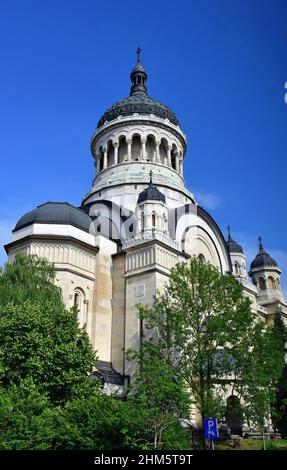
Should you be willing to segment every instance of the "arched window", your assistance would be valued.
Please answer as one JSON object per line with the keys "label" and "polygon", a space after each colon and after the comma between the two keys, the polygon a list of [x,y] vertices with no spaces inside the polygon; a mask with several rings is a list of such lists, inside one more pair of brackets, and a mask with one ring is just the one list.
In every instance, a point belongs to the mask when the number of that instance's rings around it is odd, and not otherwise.
{"label": "arched window", "polygon": [[199,260],[202,264],[206,264],[206,262],[205,258],[203,254],[199,254],[198,258]]}
{"label": "arched window", "polygon": [[241,271],[239,263],[237,261],[234,263],[235,273],[235,274],[240,275],[241,273]]}
{"label": "arched window", "polygon": [[107,166],[109,167],[113,165],[114,163],[114,149],[113,145],[111,141],[108,142],[107,160]]}
{"label": "arched window", "polygon": [[164,139],[162,139],[160,145],[159,149],[160,157],[160,161],[163,165],[167,160],[167,141]]}
{"label": "arched window", "polygon": [[78,317],[79,324],[81,327],[85,325],[87,321],[86,314],[86,305],[84,293],[79,289],[74,290],[74,305],[77,309]]}
{"label": "arched window", "polygon": [[134,135],[132,138],[132,143],[131,147],[132,159],[135,161],[139,161],[141,156],[141,139],[139,135]]}
{"label": "arched window", "polygon": [[166,215],[164,213],[163,216],[163,231],[166,232],[167,232],[168,227]]}
{"label": "arched window", "polygon": [[99,157],[98,157],[100,161],[100,163],[99,168],[101,172],[103,169],[103,165],[104,161],[103,163],[104,158],[103,157],[103,151],[101,146],[99,153]]}
{"label": "arched window", "polygon": [[275,290],[276,288],[276,284],[274,278],[271,276],[269,276],[268,279],[268,288],[271,289]]}
{"label": "arched window", "polygon": [[172,149],[171,152],[171,165],[173,169],[176,169],[176,157],[174,149]]}
{"label": "arched window", "polygon": [[156,227],[156,216],[154,212],[152,214],[152,228],[155,229]]}
{"label": "arched window", "polygon": [[144,229],[144,222],[145,224],[144,212],[142,212],[141,215],[141,230],[143,233]]}
{"label": "arched window", "polygon": [[264,278],[263,277],[259,277],[258,280],[258,286],[259,290],[265,290],[266,288],[266,283]]}
{"label": "arched window", "polygon": [[121,163],[126,160],[127,156],[127,145],[126,138],[123,136],[122,135],[119,139],[118,159],[118,162]]}
{"label": "arched window", "polygon": [[154,136],[149,135],[147,136],[146,147],[146,151],[147,161],[155,161],[155,150],[156,146],[155,144],[155,140]]}

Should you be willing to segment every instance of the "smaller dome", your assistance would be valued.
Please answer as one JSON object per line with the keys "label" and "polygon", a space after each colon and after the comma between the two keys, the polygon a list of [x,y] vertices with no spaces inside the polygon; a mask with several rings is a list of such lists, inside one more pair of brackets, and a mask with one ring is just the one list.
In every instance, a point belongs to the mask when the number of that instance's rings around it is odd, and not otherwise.
{"label": "smaller dome", "polygon": [[229,253],[238,253],[243,254],[243,249],[237,242],[232,239],[230,230],[230,226],[228,226],[228,238],[226,242]]}
{"label": "smaller dome", "polygon": [[92,220],[83,210],[65,202],[48,202],[39,206],[35,209],[27,213],[19,219],[13,231],[13,233],[34,223],[61,224],[72,225],[84,231],[89,232],[90,227]]}
{"label": "smaller dome", "polygon": [[251,269],[267,267],[278,267],[278,263],[265,251],[262,245],[262,241],[260,236],[259,238],[259,249],[258,253],[255,258],[252,262],[250,267]]}
{"label": "smaller dome", "polygon": [[147,188],[139,194],[137,203],[139,204],[146,201],[159,201],[165,203],[166,201],[165,195],[158,190],[156,186],[153,185],[152,180],[152,171],[150,171],[150,182],[148,188]]}

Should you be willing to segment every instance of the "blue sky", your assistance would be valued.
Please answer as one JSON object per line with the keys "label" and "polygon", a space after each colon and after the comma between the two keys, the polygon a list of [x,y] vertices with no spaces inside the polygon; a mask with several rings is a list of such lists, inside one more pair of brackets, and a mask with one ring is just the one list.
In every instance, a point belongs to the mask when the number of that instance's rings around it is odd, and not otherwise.
{"label": "blue sky", "polygon": [[[287,282],[286,202],[287,106],[284,100],[284,85],[287,80],[287,2],[283,0],[178,0],[128,1],[62,0],[42,2],[29,0],[21,1],[1,1],[0,26],[0,130],[1,181],[0,192],[0,245],[10,240],[10,231],[23,213],[46,201],[67,201],[77,205],[90,186],[93,174],[93,166],[89,147],[90,137],[102,112],[115,101],[129,95],[129,74],[135,62],[135,49],[140,45],[143,49],[142,60],[149,75],[148,88],[150,95],[163,101],[175,111],[188,138],[188,149],[184,166],[186,184],[205,208],[209,210],[224,231],[229,222],[235,238],[244,246],[249,259],[256,253],[258,233],[262,235],[265,248],[276,257],[285,272],[283,282],[286,290]],[[0,265],[5,259],[4,251],[0,249]]]}

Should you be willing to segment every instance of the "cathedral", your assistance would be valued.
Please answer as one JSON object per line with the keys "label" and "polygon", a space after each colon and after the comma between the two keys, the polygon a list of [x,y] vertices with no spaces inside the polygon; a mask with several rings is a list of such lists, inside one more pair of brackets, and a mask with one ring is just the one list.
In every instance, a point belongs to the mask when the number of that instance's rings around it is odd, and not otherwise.
{"label": "cathedral", "polygon": [[99,120],[91,141],[91,151],[94,163],[94,175],[91,189],[83,198],[80,206],[76,207],[66,202],[46,202],[22,216],[12,232],[12,241],[5,246],[10,263],[18,252],[45,258],[55,265],[56,280],[68,309],[77,304],[80,325],[85,326],[98,357],[97,370],[108,387],[122,386],[129,380],[133,366],[125,359],[125,350],[138,347],[141,326],[137,314],[138,303],[151,304],[156,293],[167,282],[171,268],[180,262],[185,262],[194,256],[217,267],[222,274],[233,275],[243,286],[245,294],[250,298],[252,311],[269,323],[278,308],[287,320],[287,305],[280,287],[281,270],[276,261],[266,252],[260,238],[258,253],[248,269],[243,248],[233,239],[229,228],[227,240],[213,218],[196,201],[196,197],[184,186],[183,163],[186,152],[186,137],[176,116],[166,105],[148,95],[147,86],[147,74],[141,62],[139,49],[137,62],[130,75],[131,85],[129,96],[117,102],[107,109]]}

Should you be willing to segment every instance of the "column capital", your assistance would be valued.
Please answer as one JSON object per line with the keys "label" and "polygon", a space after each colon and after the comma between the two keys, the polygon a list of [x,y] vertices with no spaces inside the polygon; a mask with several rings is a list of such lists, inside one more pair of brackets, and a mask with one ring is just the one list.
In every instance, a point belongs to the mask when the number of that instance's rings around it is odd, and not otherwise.
{"label": "column capital", "polygon": [[119,146],[119,142],[117,141],[118,142],[113,142],[112,144],[114,148],[120,147]]}

